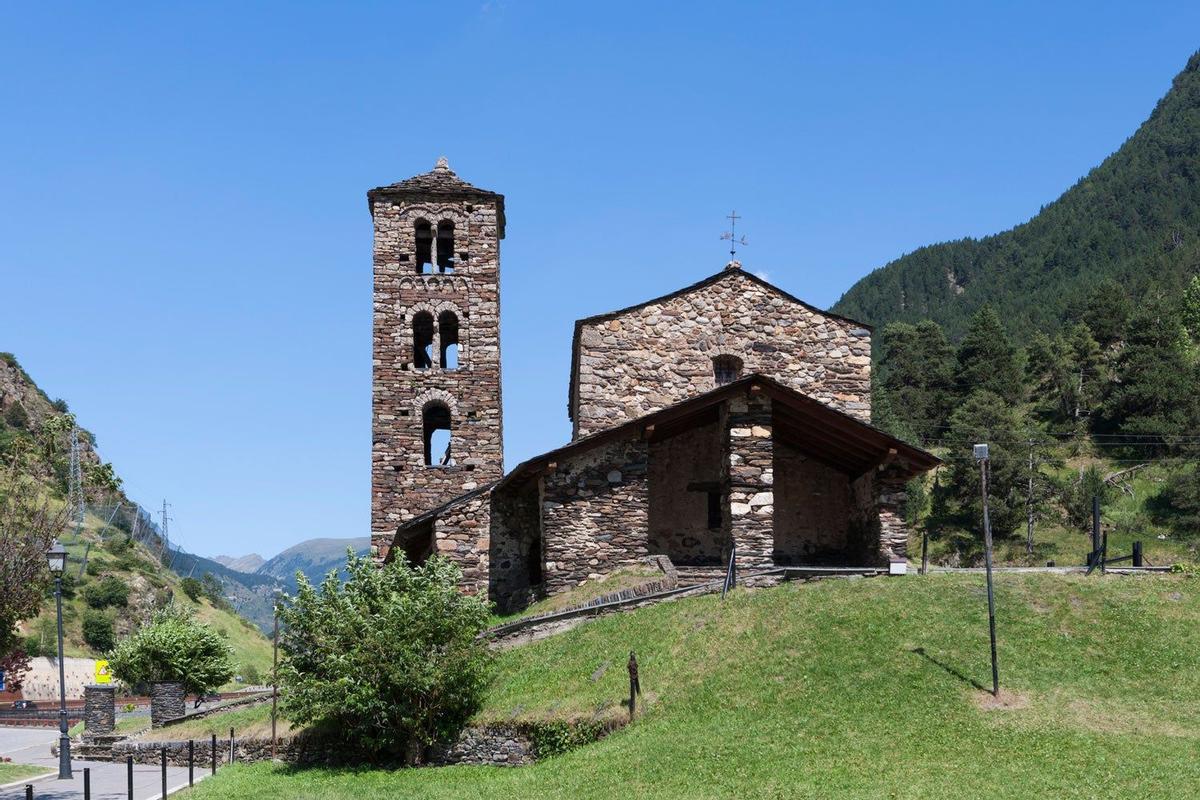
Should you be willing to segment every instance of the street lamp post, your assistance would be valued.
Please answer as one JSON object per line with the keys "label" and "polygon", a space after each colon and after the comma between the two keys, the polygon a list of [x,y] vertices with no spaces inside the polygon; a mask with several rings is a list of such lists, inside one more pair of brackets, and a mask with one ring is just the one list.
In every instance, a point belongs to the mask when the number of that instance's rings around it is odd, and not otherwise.
{"label": "street lamp post", "polygon": [[988,501],[988,485],[990,460],[988,443],[975,444],[973,450],[975,459],[980,463],[985,561],[986,573],[992,676],[992,695],[997,698],[999,693],[994,595],[993,588],[992,540]]}
{"label": "street lamp post", "polygon": [[66,567],[67,551],[56,539],[47,554],[48,566],[55,579],[55,592],[57,611],[58,654],[60,687],[60,716],[59,723],[60,735],[59,758],[59,779],[72,779],[72,773],[65,692],[65,676],[62,601],[62,575]]}

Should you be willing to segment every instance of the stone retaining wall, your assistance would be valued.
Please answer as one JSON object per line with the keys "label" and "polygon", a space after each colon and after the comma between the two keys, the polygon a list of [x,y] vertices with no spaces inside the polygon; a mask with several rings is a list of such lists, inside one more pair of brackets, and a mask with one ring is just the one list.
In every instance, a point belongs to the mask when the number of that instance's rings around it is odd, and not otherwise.
{"label": "stone retaining wall", "polygon": [[174,681],[161,681],[151,684],[151,728],[161,727],[166,721],[182,717],[186,714],[186,691],[183,683]]}
{"label": "stone retaining wall", "polygon": [[110,685],[96,685],[85,687],[85,701],[84,712],[85,730],[88,735],[98,735],[110,733],[115,729],[115,687]]}

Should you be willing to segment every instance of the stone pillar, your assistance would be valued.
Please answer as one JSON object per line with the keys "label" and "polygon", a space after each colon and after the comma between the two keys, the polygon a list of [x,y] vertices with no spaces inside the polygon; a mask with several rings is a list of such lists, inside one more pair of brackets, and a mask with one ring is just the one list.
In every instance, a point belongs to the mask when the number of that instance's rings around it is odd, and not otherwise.
{"label": "stone pillar", "polygon": [[879,545],[881,561],[885,564],[893,558],[906,559],[909,530],[903,516],[903,506],[907,498],[904,478],[889,474],[885,471],[876,480],[877,508],[880,530],[880,538]]}
{"label": "stone pillar", "polygon": [[151,728],[161,727],[164,722],[184,716],[186,712],[186,695],[183,682],[175,681],[159,681],[151,684]]}
{"label": "stone pillar", "polygon": [[730,510],[730,530],[737,554],[736,561],[739,570],[773,566],[774,541],[773,536],[773,447],[771,401],[765,395],[751,394],[747,397],[736,397],[729,402],[726,418],[726,456],[728,471]]}
{"label": "stone pillar", "polygon": [[115,728],[115,687],[111,685],[90,685],[85,687],[84,694],[84,712],[85,734],[89,736],[101,735],[111,733]]}

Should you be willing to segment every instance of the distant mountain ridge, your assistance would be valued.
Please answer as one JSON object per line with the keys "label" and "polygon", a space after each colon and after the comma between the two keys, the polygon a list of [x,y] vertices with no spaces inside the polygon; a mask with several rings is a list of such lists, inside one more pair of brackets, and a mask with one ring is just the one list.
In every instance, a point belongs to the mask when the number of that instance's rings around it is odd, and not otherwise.
{"label": "distant mountain ridge", "polygon": [[346,561],[346,554],[348,547],[357,555],[365,555],[370,549],[370,538],[365,536],[350,538],[316,538],[303,541],[264,561],[256,554],[238,557],[228,556],[218,556],[211,560],[225,565],[231,569],[238,569],[234,564],[251,563],[256,559],[260,562],[256,568],[245,572],[254,580],[273,580],[291,593],[296,587],[295,573],[300,570],[312,583],[320,583],[329,571],[342,568]]}
{"label": "distant mountain ridge", "polygon": [[896,321],[914,322],[927,317],[940,323],[954,340],[961,337],[971,316],[986,303],[997,309],[1010,332],[1019,335],[1055,328],[1082,306],[1090,293],[1106,278],[1115,281],[1137,301],[1153,288],[1169,291],[1179,290],[1200,267],[1200,51],[1192,56],[1143,125],[1111,156],[1025,224],[982,239],[965,239],[922,247],[872,272],[849,289],[831,310],[879,326]]}
{"label": "distant mountain ridge", "polygon": [[265,559],[257,553],[253,553],[248,555],[237,557],[222,555],[215,556],[212,560],[223,565],[228,568],[243,573],[253,573],[265,563]]}

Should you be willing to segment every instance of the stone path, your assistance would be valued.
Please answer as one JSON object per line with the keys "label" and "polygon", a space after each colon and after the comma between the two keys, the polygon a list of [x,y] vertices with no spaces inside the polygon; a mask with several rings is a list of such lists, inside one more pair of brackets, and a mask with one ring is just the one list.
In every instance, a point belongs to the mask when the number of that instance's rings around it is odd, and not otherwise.
{"label": "stone path", "polygon": [[[97,762],[73,760],[73,780],[57,780],[58,760],[49,749],[57,741],[58,731],[49,729],[0,728],[0,755],[9,757],[16,763],[43,765],[53,770],[50,777],[32,780],[35,800],[83,800],[83,768],[90,768],[92,800],[127,800],[127,766],[123,763]],[[134,764],[134,800],[151,800],[162,796],[161,766]],[[186,768],[169,766],[167,770],[168,794],[187,787],[188,776]],[[0,789],[0,800],[25,800],[25,781],[6,789]],[[197,782],[210,774],[198,764],[195,774]]]}

